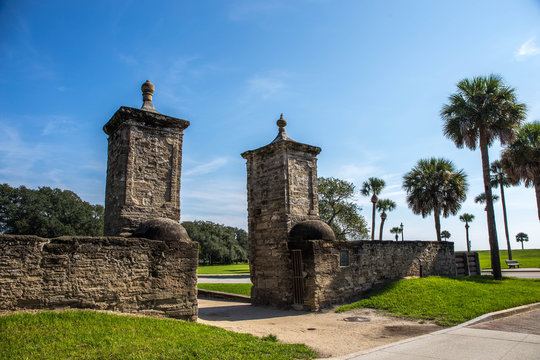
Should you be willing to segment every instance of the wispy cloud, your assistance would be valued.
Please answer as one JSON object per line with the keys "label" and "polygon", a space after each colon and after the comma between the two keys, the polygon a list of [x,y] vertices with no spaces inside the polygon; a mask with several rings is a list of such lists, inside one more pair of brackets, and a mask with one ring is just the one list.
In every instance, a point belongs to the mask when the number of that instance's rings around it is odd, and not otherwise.
{"label": "wispy cloud", "polygon": [[220,157],[213,160],[209,162],[196,165],[190,168],[186,166],[188,168],[183,172],[183,176],[187,177],[194,176],[202,175],[214,172],[228,163],[228,159],[224,157]]}
{"label": "wispy cloud", "polygon": [[46,117],[45,121],[45,125],[42,130],[41,135],[45,136],[60,133],[66,133],[71,131],[78,125],[72,118],[68,116],[58,115],[53,115]]}
{"label": "wispy cloud", "polygon": [[266,77],[257,76],[250,78],[247,82],[247,90],[248,94],[259,97],[266,100],[276,94],[285,87],[285,83],[281,79],[272,77]]}
{"label": "wispy cloud", "polygon": [[520,58],[537,55],[540,54],[540,48],[536,45],[534,37],[524,42],[516,52],[516,57]]}

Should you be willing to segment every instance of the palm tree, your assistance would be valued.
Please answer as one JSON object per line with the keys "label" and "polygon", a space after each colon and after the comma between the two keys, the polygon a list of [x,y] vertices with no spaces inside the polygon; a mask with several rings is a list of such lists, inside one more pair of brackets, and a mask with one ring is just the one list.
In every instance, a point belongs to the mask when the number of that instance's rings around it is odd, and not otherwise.
{"label": "palm tree", "polygon": [[401,233],[401,228],[399,227],[394,227],[390,229],[390,233],[395,234],[395,238],[397,242],[399,238],[399,234]]}
{"label": "palm tree", "polygon": [[385,220],[386,220],[387,216],[386,211],[390,211],[394,210],[396,206],[395,202],[389,199],[381,199],[377,201],[376,207],[378,211],[381,211],[381,215],[380,236],[379,240],[382,241],[383,228]]}
{"label": "palm tree", "polygon": [[517,242],[521,242],[522,248],[523,251],[524,249],[523,244],[524,242],[528,242],[529,239],[527,234],[522,232],[521,232],[516,235],[516,240]]}
{"label": "palm tree", "polygon": [[385,181],[381,179],[373,177],[371,177],[366,181],[364,182],[361,191],[362,195],[367,196],[372,195],[371,200],[373,204],[372,219],[372,227],[371,240],[374,241],[375,217],[375,206],[378,200],[377,195],[379,195],[382,190],[385,186]]}
{"label": "palm tree", "polygon": [[441,233],[441,237],[446,241],[451,237],[451,233],[449,231],[445,230],[444,229]]}
{"label": "palm tree", "polygon": [[440,112],[444,122],[444,134],[453,141],[459,149],[465,146],[474,151],[478,145],[481,153],[484,187],[486,195],[486,211],[493,272],[494,278],[498,280],[502,279],[497,237],[489,173],[489,163],[488,147],[498,138],[502,144],[508,144],[514,140],[515,132],[526,117],[526,105],[518,102],[514,89],[505,85],[501,77],[493,74],[486,77],[476,77],[472,79],[464,79],[457,84],[458,91],[449,97],[449,104],[445,104]]}
{"label": "palm tree", "polygon": [[497,161],[492,162],[490,168],[490,178],[491,186],[495,188],[500,187],[501,195],[501,199],[503,211],[503,218],[504,222],[507,245],[508,259],[512,261],[511,243],[510,245],[508,226],[506,207],[504,191],[504,187],[509,187],[510,183],[505,172],[504,173],[500,160],[495,160]]}
{"label": "palm tree", "polygon": [[463,213],[465,214],[460,215],[459,219],[463,222],[465,222],[466,235],[467,245],[467,252],[470,252],[471,250],[471,244],[469,238],[469,227],[470,227],[468,223],[473,221],[474,219],[474,215],[467,213]]}
{"label": "palm tree", "polygon": [[501,162],[504,169],[507,174],[510,181],[514,184],[524,181],[526,187],[534,186],[536,195],[538,214],[540,220],[540,122],[536,121],[531,123],[525,124],[518,132],[516,141],[503,150]]}
{"label": "palm tree", "polygon": [[412,170],[404,175],[404,180],[403,187],[407,193],[407,201],[409,206],[415,214],[421,214],[423,218],[433,212],[434,216],[437,240],[441,242],[440,225],[440,214],[447,218],[450,214],[455,215],[461,207],[461,203],[466,199],[466,193],[468,186],[466,179],[466,175],[463,170],[456,170],[452,162],[442,158],[432,158],[428,159],[421,159]]}
{"label": "palm tree", "polygon": [[[485,193],[481,193],[475,197],[474,202],[480,204],[485,204],[486,202],[486,195]],[[498,195],[492,194],[492,201],[494,202],[498,201],[499,198]],[[484,209],[484,211],[487,211],[487,204]]]}

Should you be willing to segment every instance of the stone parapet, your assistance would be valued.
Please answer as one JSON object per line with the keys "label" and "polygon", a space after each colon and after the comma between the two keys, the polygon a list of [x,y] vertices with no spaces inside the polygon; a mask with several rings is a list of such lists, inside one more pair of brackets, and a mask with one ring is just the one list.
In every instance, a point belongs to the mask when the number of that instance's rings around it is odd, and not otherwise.
{"label": "stone parapet", "polygon": [[106,310],[164,316],[193,321],[197,320],[197,288],[198,244],[190,241],[163,241],[138,238],[110,237],[63,237],[52,239],[45,239],[34,236],[0,235],[0,310],[79,308]]}
{"label": "stone parapet", "polygon": [[303,281],[304,305],[306,309],[315,311],[335,303],[342,303],[360,298],[372,289],[402,278],[412,276],[429,276],[433,275],[448,276],[456,276],[456,267],[454,259],[454,244],[449,242],[407,241],[403,242],[383,241],[341,241],[307,240],[308,241],[289,241],[289,249],[301,250],[303,271],[305,275]]}

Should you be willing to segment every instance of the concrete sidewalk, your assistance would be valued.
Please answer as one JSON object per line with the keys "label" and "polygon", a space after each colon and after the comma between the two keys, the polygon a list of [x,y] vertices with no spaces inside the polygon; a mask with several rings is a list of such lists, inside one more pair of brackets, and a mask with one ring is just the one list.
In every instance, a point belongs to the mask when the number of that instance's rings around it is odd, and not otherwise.
{"label": "concrete sidewalk", "polygon": [[[464,360],[471,359],[504,359],[509,358],[523,360],[540,360],[540,321],[532,321],[534,327],[519,328],[519,321],[528,317],[540,318],[540,303],[530,305],[485,315],[454,327],[429,334],[373,349],[331,359],[372,360],[384,360],[443,359],[447,360],[458,359]],[[501,323],[512,323],[512,318],[516,318],[513,325],[507,327],[512,331],[486,330],[490,328],[496,329],[501,328]],[[473,327],[481,323],[482,329]],[[505,321],[501,321],[504,316]]]}

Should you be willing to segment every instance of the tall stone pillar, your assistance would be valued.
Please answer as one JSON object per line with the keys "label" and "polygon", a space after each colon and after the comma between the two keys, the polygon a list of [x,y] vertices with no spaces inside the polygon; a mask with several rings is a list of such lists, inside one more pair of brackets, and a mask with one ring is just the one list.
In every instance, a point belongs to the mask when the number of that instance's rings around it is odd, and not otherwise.
{"label": "tall stone pillar", "polygon": [[189,121],[164,115],[158,112],[152,104],[154,86],[149,80],[142,85],[143,105],[141,109],[121,107],[102,129],[108,136],[108,155],[105,209],[105,227],[104,232],[106,236],[130,235],[142,221],[153,218],[162,217],[180,221],[180,184],[183,130],[189,126]]}
{"label": "tall stone pillar", "polygon": [[288,137],[285,131],[286,122],[282,115],[277,122],[279,133],[272,143],[255,150],[247,151],[241,154],[247,161],[248,223],[250,269],[252,282],[251,299],[253,304],[268,305],[283,307],[291,305],[293,301],[293,284],[291,259],[287,243],[289,231],[299,221],[319,219],[318,208],[317,173],[316,157],[322,150],[318,147],[299,143]]}

